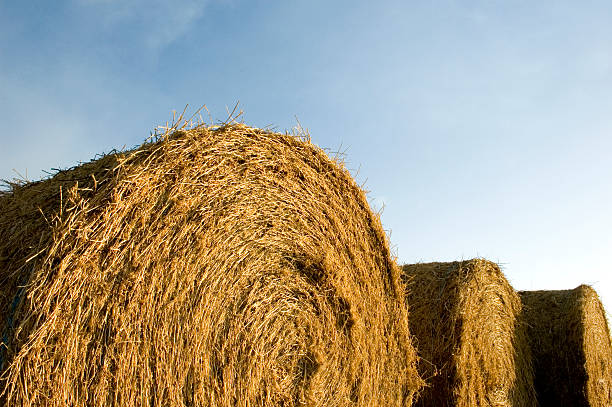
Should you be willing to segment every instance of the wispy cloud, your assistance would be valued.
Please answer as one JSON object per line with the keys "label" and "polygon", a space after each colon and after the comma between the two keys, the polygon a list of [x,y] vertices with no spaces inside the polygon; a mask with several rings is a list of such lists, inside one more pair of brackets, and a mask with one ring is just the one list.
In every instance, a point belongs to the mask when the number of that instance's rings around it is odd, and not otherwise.
{"label": "wispy cloud", "polygon": [[89,9],[102,19],[103,24],[109,29],[115,30],[119,25],[127,27],[131,25],[139,27],[142,34],[141,39],[145,45],[151,49],[159,49],[169,45],[184,35],[204,14],[206,7],[210,4],[210,0],[176,0],[172,1],[156,0],[75,0],[78,5],[84,8]]}

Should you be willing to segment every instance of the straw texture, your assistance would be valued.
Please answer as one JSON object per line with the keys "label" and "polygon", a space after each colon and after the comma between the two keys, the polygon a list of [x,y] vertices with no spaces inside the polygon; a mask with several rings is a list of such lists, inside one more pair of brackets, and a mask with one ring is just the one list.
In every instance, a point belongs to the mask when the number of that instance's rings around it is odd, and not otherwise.
{"label": "straw texture", "polygon": [[233,124],[170,132],[132,151],[108,155],[40,182],[16,185],[0,196],[0,306],[4,328],[4,366],[0,385],[4,406],[408,406],[421,385],[416,369],[416,355],[411,343],[398,269],[390,257],[386,237],[361,190],[343,167],[306,139]]}
{"label": "straw texture", "polygon": [[609,329],[603,307],[595,291],[590,286],[582,285],[572,290],[540,291],[524,291],[519,293],[523,302],[525,317],[528,323],[528,334],[534,360],[536,390],[541,406],[577,406],[606,407],[612,406],[612,348]]}
{"label": "straw texture", "polygon": [[536,406],[530,361],[530,354],[525,334],[525,326],[520,322],[521,304],[518,296],[507,281],[497,265],[481,258],[459,262],[404,265],[402,279],[405,284],[406,302],[410,310],[410,324],[421,361],[418,368],[427,385],[416,404],[420,406]]}

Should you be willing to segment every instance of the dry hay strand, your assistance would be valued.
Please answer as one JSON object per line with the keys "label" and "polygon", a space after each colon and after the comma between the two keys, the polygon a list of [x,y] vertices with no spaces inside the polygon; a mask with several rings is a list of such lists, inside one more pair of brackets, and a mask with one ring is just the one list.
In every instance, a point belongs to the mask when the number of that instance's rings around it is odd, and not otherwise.
{"label": "dry hay strand", "polygon": [[402,280],[405,284],[406,300],[410,313],[410,327],[420,359],[419,372],[428,384],[415,404],[422,406],[536,406],[530,361],[530,354],[526,339],[524,325],[520,320],[521,304],[517,294],[510,285],[497,265],[482,258],[458,262],[403,265]]}
{"label": "dry hay strand", "polygon": [[1,385],[5,404],[15,406],[408,406],[420,386],[397,267],[390,256],[386,237],[377,216],[370,211],[365,195],[345,169],[304,137],[280,134],[233,124],[173,132],[131,151],[109,155],[39,182],[15,186],[0,196],[0,279],[3,320],[11,319]]}
{"label": "dry hay strand", "polygon": [[537,395],[541,406],[582,406],[605,407],[612,406],[612,348],[609,329],[603,306],[594,289],[586,285],[582,285],[572,290],[540,291],[527,291],[519,292],[523,303],[525,318],[528,324],[528,337],[532,351]]}

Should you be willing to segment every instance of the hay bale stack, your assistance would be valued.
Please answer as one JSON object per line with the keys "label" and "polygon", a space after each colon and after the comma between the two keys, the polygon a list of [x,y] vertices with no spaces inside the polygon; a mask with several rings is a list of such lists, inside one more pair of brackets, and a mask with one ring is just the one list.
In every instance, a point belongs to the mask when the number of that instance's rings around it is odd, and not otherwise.
{"label": "hay bale stack", "polygon": [[[420,385],[397,268],[390,257],[387,241],[378,218],[370,210],[364,194],[345,169],[304,138],[268,132],[236,124],[173,132],[130,152],[113,154],[42,181],[14,187],[0,197],[0,276],[3,306],[15,300],[2,383],[5,404],[15,406],[373,406],[407,406]],[[17,286],[26,285],[23,295],[18,294]]]}
{"label": "hay bale stack", "polygon": [[521,304],[518,296],[507,281],[497,265],[481,258],[459,262],[404,265],[402,279],[405,284],[406,300],[410,313],[410,328],[415,340],[420,359],[419,370],[427,385],[416,403],[421,406],[536,406],[532,378],[529,349],[527,345],[524,326],[519,319]]}
{"label": "hay bale stack", "polygon": [[612,406],[612,346],[604,309],[595,291],[590,286],[582,285],[572,290],[540,291],[527,291],[519,292],[528,326],[528,336],[533,355],[536,391],[541,406],[581,406],[604,407]]}

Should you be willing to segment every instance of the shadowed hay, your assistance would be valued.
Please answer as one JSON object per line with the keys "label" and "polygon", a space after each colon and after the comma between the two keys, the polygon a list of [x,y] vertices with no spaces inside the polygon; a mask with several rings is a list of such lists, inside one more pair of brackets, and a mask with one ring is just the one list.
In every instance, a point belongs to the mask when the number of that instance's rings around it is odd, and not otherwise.
{"label": "shadowed hay", "polygon": [[528,335],[534,360],[535,384],[540,404],[544,406],[582,406],[605,407],[612,406],[612,346],[604,309],[595,291],[587,285],[582,285],[572,290],[544,291],[525,291],[519,293],[523,304],[525,317],[528,324]]}
{"label": "shadowed hay", "polygon": [[497,265],[481,258],[459,262],[404,265],[402,279],[405,283],[406,301],[410,311],[410,326],[420,358],[419,371],[428,384],[417,400],[417,406],[536,406],[529,352],[525,335],[525,328],[519,319],[521,308],[519,297],[507,281]]}
{"label": "shadowed hay", "polygon": [[238,124],[215,128],[202,127],[172,133],[132,151],[110,155],[39,182],[16,186],[0,196],[0,279],[2,293],[2,321],[10,321],[2,384],[5,404],[15,406],[209,406],[375,406],[408,406],[421,383],[416,371],[416,355],[411,343],[397,266],[392,261],[379,219],[370,210],[364,194],[345,170],[308,141],[289,135],[276,134]]}

